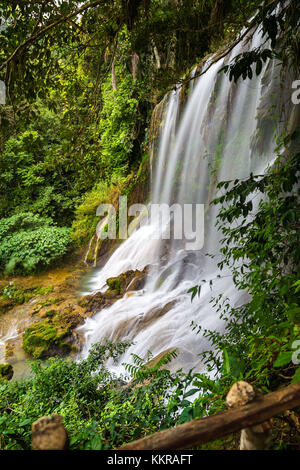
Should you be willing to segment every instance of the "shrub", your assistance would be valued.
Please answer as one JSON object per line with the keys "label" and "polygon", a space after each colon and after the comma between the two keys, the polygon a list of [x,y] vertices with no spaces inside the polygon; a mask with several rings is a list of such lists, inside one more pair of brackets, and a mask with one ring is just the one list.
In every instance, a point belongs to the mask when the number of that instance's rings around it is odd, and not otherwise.
{"label": "shrub", "polygon": [[41,217],[30,213],[16,215],[0,221],[0,269],[9,274],[17,273],[24,274],[29,274],[50,266],[55,260],[66,253],[70,242],[70,229],[63,227],[56,227],[53,223],[51,219]]}
{"label": "shrub", "polygon": [[61,414],[69,436],[71,449],[109,449],[118,447],[124,443],[144,436],[158,430],[172,426],[185,419],[182,409],[191,403],[185,399],[200,390],[186,390],[193,379],[191,374],[185,375],[179,371],[174,374],[161,367],[173,358],[175,353],[169,353],[163,357],[153,366],[147,365],[138,357],[134,357],[135,365],[126,367],[133,380],[126,384],[124,377],[118,378],[104,366],[108,358],[115,361],[123,354],[128,347],[128,343],[107,343],[94,345],[87,359],[80,361],[51,358],[44,363],[38,360],[32,363],[32,375],[27,379],[9,383],[0,379],[0,449],[30,449],[31,441],[31,424],[41,416],[56,413]]}

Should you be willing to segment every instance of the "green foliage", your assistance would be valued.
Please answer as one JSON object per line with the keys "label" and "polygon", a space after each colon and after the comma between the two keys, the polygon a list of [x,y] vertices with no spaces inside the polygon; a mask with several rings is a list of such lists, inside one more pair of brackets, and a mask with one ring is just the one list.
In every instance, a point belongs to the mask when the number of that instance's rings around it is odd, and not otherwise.
{"label": "green foliage", "polygon": [[225,73],[229,72],[229,77],[230,81],[234,78],[235,83],[241,76],[244,80],[247,78],[251,79],[255,71],[258,76],[261,73],[264,62],[271,58],[275,58],[280,61],[283,65],[293,69],[298,72],[300,67],[299,58],[299,34],[300,8],[298,0],[292,0],[286,3],[275,0],[262,3],[253,23],[260,28],[262,24],[263,37],[270,42],[269,48],[265,46],[265,42],[253,50],[244,52],[235,57],[230,64],[222,68]]}
{"label": "green foliage", "polygon": [[22,213],[7,219],[1,219],[0,224],[0,269],[8,273],[17,273],[26,274],[31,273],[49,266],[52,262],[66,253],[70,242],[70,230],[67,228],[56,227],[50,219],[40,217],[30,213]]}
{"label": "green foliage", "polygon": [[[31,442],[31,424],[41,416],[59,413],[62,417],[70,438],[70,449],[110,449],[151,433],[188,420],[193,416],[191,397],[200,391],[196,388],[190,388],[195,376],[191,374],[186,375],[179,371],[175,374],[161,367],[169,363],[176,353],[170,353],[161,358],[153,367],[145,365],[144,361],[135,355],[133,365],[126,367],[132,377],[130,381],[125,382],[123,377],[118,378],[106,369],[105,364],[109,357],[115,361],[123,354],[128,347],[128,343],[107,343],[94,345],[87,359],[80,361],[57,359],[51,359],[43,363],[39,361],[32,362],[32,375],[29,379],[8,383],[0,380],[0,449],[29,449]],[[150,354],[147,360],[151,359]]]}
{"label": "green foliage", "polygon": [[124,187],[125,179],[116,173],[111,176],[110,183],[104,182],[97,183],[91,191],[87,192],[81,204],[77,207],[74,221],[72,227],[72,238],[76,245],[81,245],[84,243],[88,242],[95,233],[96,228],[99,221],[99,216],[96,215],[96,211],[98,206],[105,203],[114,203],[117,198],[121,195]]}
{"label": "green foliage", "polygon": [[[36,113],[28,130],[12,136],[6,140],[0,152],[0,216],[7,218],[16,213],[29,211],[42,216],[51,218],[60,226],[69,226],[74,222],[74,241],[79,244],[87,241],[93,234],[98,221],[95,213],[98,205],[104,202],[111,202],[111,198],[122,185],[126,175],[138,162],[141,157],[141,146],[136,139],[143,141],[144,117],[139,109],[140,92],[145,88],[143,83],[133,81],[131,75],[117,67],[118,89],[114,91],[111,87],[111,77],[103,83],[100,119],[86,123],[90,111],[89,94],[83,85],[89,82],[89,76],[83,76],[80,68],[75,71],[75,78],[62,81],[61,90],[51,90],[52,100],[44,106],[38,100]],[[50,104],[57,99],[56,110],[49,111]],[[79,90],[79,96],[74,96],[75,85]],[[99,112],[100,103],[94,111]]]}
{"label": "green foliage", "polygon": [[76,244],[80,245],[87,242],[94,235],[99,219],[96,215],[97,207],[101,204],[108,202],[109,194],[108,184],[102,182],[95,185],[93,189],[85,195],[83,202],[77,207],[75,215],[75,219],[73,223],[72,230],[72,238]]}
{"label": "green foliage", "polygon": [[[47,89],[58,85],[57,70],[63,69],[66,59],[73,65],[80,55],[84,54],[86,67],[92,69],[95,86],[93,97],[97,97],[98,87],[111,65],[111,60],[120,59],[127,68],[131,67],[130,61],[133,52],[138,54],[141,66],[139,72],[154,84],[165,76],[178,76],[208,50],[212,38],[221,36],[225,27],[228,31],[232,25],[238,29],[261,2],[246,0],[242,2],[234,0],[201,1],[186,0],[182,2],[171,2],[167,0],[140,1],[106,0],[99,2],[81,2],[77,0],[67,0],[55,6],[38,2],[13,2],[2,0],[0,7],[0,13],[2,29],[0,39],[0,72],[10,77],[8,85],[10,99],[28,101],[35,100],[37,96],[43,99],[47,94]],[[157,48],[163,70],[155,69],[153,47]],[[72,13],[72,22],[65,17]]]}
{"label": "green foliage", "polygon": [[26,231],[30,231],[44,226],[48,226],[53,225],[52,219],[47,218],[43,218],[37,215],[28,212],[15,215],[9,218],[1,219],[0,224],[0,241],[2,241],[6,238],[12,237],[14,233],[20,230]]}
{"label": "green foliage", "polygon": [[[0,152],[0,213],[1,217],[7,217],[17,212],[23,212],[30,211],[55,220],[61,225],[70,225],[76,204],[79,200],[82,191],[91,187],[95,183],[90,181],[98,170],[95,158],[85,158],[85,170],[78,168],[77,155],[70,155],[66,148],[66,137],[63,133],[63,125],[62,118],[50,112],[39,104],[38,113],[32,120],[31,129],[11,136],[4,144]],[[85,179],[81,176],[86,171]],[[80,182],[80,188],[75,185]],[[52,134],[48,131],[52,128]]]}
{"label": "green foliage", "polygon": [[262,72],[263,65],[267,60],[273,57],[273,52],[269,49],[264,49],[263,51],[257,50],[242,53],[236,56],[231,64],[224,67],[222,69],[226,74],[229,70],[229,79],[231,82],[234,77],[234,82],[237,82],[241,75],[244,80],[247,78],[252,79],[253,75],[252,65],[256,64],[255,71],[257,76]]}
{"label": "green foliage", "polygon": [[120,72],[115,74],[118,81],[118,86],[116,90],[113,89],[110,81],[105,82],[103,88],[103,103],[98,131],[100,139],[101,158],[109,176],[114,172],[124,174],[128,170],[133,158],[137,161],[140,156],[136,152],[133,156],[133,150],[134,144],[139,128],[143,122],[142,116],[139,111],[139,98],[138,93],[144,84],[135,83],[131,75],[127,74],[125,75]]}
{"label": "green foliage", "polygon": [[[248,78],[260,73],[264,62],[273,55],[284,64],[299,67],[299,6],[296,0],[284,3],[280,1],[183,1],[156,0],[149,2],[109,0],[77,12],[89,4],[74,0],[57,3],[57,9],[47,2],[2,1],[0,5],[0,76],[7,84],[7,105],[0,108],[1,131],[0,140],[0,269],[12,273],[30,273],[46,267],[67,251],[71,232],[63,226],[73,226],[73,240],[79,245],[91,237],[97,225],[96,209],[99,204],[112,201],[123,185],[125,176],[137,166],[142,157],[147,136],[147,122],[153,103],[182,76],[186,69],[213,50],[225,38],[232,39],[258,6],[259,11],[252,25],[263,23],[265,37],[271,43],[238,56],[226,69],[231,79]],[[0,449],[30,449],[31,423],[43,415],[60,412],[69,431],[71,449],[108,449],[153,432],[224,409],[224,398],[232,383],[242,377],[264,391],[273,389],[282,383],[299,381],[299,368],[292,362],[300,332],[299,305],[299,240],[297,236],[299,213],[297,181],[300,154],[290,158],[279,157],[266,176],[252,176],[246,180],[220,183],[219,189],[227,192],[214,202],[222,205],[219,215],[219,228],[224,238],[220,268],[230,267],[236,287],[251,294],[251,301],[241,307],[231,307],[229,299],[221,297],[211,300],[226,323],[225,333],[202,331],[212,344],[213,350],[202,354],[209,370],[217,373],[215,381],[204,374],[172,374],[163,368],[174,355],[168,355],[153,366],[146,366],[138,356],[127,369],[133,379],[128,383],[108,372],[104,364],[109,356],[116,360],[128,346],[109,343],[95,346],[87,359],[80,362],[52,359],[43,364],[39,360],[32,365],[33,377],[13,383],[0,382]],[[50,347],[69,348],[65,340],[68,331],[50,317],[27,330],[24,336],[24,348],[36,357],[42,357]],[[6,286],[2,294],[17,303],[28,297],[13,286]],[[254,215],[252,199],[262,195],[258,210]],[[200,293],[201,285],[190,290],[193,298]],[[72,12],[71,21],[64,17]]]}

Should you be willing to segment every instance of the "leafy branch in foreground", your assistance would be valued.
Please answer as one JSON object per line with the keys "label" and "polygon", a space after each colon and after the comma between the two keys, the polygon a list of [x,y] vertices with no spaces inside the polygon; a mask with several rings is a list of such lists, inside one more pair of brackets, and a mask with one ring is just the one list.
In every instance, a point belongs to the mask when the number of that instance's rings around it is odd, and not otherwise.
{"label": "leafy branch in foreground", "polygon": [[229,79],[235,82],[241,77],[245,80],[247,78],[252,79],[255,70],[256,75],[260,74],[267,59],[275,58],[285,66],[293,67],[297,71],[299,71],[299,35],[300,13],[300,6],[298,0],[292,0],[288,2],[275,0],[270,2],[266,2],[260,6],[255,21],[262,30],[262,35],[265,40],[260,46],[252,50],[244,52],[236,56],[230,64],[225,66],[220,70],[229,73]]}

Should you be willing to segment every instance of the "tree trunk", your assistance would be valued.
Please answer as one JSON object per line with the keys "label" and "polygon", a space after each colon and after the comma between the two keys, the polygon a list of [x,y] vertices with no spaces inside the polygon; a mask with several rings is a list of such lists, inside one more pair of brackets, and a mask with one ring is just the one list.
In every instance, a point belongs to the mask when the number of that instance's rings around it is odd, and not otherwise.
{"label": "tree trunk", "polygon": [[115,71],[115,67],[114,62],[113,60],[111,69],[112,73],[112,86],[113,90],[117,90],[117,85]]}
{"label": "tree trunk", "polygon": [[136,81],[137,77],[138,70],[139,56],[135,53],[133,53],[132,56],[132,76],[134,81]]}
{"label": "tree trunk", "polygon": [[159,69],[161,68],[161,62],[158,50],[155,44],[154,40],[152,40],[153,49],[156,62],[156,68]]}

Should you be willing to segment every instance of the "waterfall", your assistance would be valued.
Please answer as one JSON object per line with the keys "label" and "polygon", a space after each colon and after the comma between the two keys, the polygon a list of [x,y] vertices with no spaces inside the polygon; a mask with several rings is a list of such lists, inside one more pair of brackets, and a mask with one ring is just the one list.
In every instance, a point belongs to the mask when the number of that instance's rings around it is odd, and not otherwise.
{"label": "waterfall", "polygon": [[[220,70],[237,54],[256,47],[263,41],[259,29],[238,44],[226,58],[216,61],[212,58],[204,64],[205,73],[193,81],[183,112],[179,112],[182,90],[180,85],[165,97],[162,104],[163,124],[153,158],[152,203],[205,204],[204,247],[198,251],[187,251],[183,241],[158,239],[164,228],[157,223],[142,226],[119,247],[101,270],[92,276],[90,289],[104,289],[106,279],[131,269],[143,269],[147,264],[151,266],[144,289],[129,297],[124,297],[109,307],[101,310],[92,318],[87,319],[81,330],[85,337],[85,344],[82,354],[86,355],[91,345],[106,338],[113,340],[129,340],[134,342],[116,366],[112,362],[108,365],[118,373],[123,371],[122,363],[132,363],[131,353],[145,358],[149,350],[154,356],[171,349],[177,349],[179,355],[172,367],[177,368],[204,370],[198,354],[211,346],[206,339],[194,333],[191,327],[191,321],[205,328],[222,331],[224,325],[210,302],[212,296],[216,296],[220,293],[229,298],[233,306],[241,305],[247,298],[247,292],[236,292],[230,272],[219,272],[218,266],[220,241],[215,225],[218,208],[210,206],[210,202],[217,194],[216,186],[219,181],[248,177],[251,172],[261,175],[272,162],[275,147],[274,136],[281,124],[268,116],[274,103],[279,106],[280,96],[287,92],[280,86],[280,67],[273,61],[266,62],[260,76],[234,83]],[[191,300],[190,287],[202,284],[200,295]],[[207,253],[215,255],[213,259]]]}

